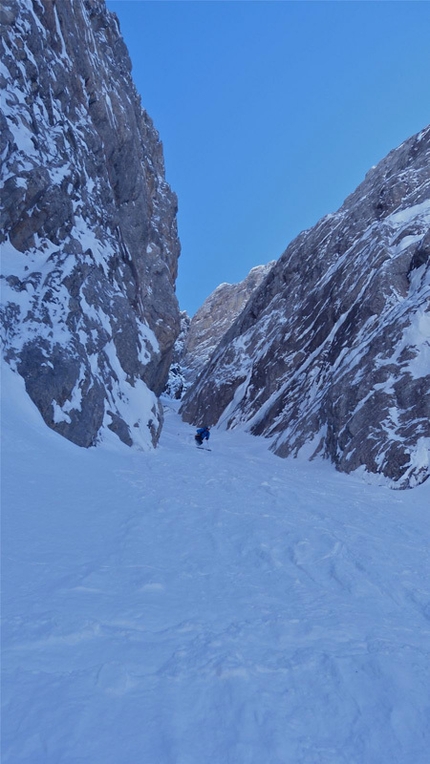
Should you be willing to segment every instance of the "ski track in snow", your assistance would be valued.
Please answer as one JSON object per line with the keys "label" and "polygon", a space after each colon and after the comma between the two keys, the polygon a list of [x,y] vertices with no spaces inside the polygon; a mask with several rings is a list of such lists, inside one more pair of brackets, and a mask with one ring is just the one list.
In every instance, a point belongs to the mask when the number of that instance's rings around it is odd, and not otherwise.
{"label": "ski track in snow", "polygon": [[210,453],[199,454],[193,443],[193,429],[180,421],[172,402],[165,401],[166,421],[159,449],[149,454],[119,448],[82,450],[45,428],[33,406],[8,376],[4,388],[17,405],[8,406],[3,419],[3,764],[325,764],[427,764],[430,745],[430,666],[429,483],[407,492],[390,491],[335,472],[331,465],[280,459],[267,451],[266,441],[238,432],[212,432]]}

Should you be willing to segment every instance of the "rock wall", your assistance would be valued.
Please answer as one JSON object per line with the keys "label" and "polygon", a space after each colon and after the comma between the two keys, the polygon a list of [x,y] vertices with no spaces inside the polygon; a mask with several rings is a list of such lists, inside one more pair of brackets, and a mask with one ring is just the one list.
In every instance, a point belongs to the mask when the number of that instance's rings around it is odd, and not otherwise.
{"label": "rock wall", "polygon": [[175,293],[179,245],[176,222],[177,200],[165,180],[162,145],[151,120],[142,107],[131,77],[131,65],[115,14],[108,13],[102,0],[3,0],[0,83],[3,93],[0,119],[3,193],[1,217],[3,353],[8,363],[24,377],[28,392],[49,426],[81,446],[93,445],[113,430],[125,443],[149,447],[158,439],[162,414],[157,398],[166,382],[173,346],[179,330],[179,311]]}
{"label": "rock wall", "polygon": [[225,334],[245,307],[251,296],[269,272],[274,262],[254,267],[243,281],[235,284],[223,283],[207,298],[201,307],[192,318],[185,340],[181,362],[187,380],[194,380],[207,364],[212,354]]}
{"label": "rock wall", "polygon": [[340,470],[350,472],[359,469],[385,477],[391,486],[406,487],[420,483],[429,477],[430,423],[430,127],[395,149],[372,171],[336,214],[329,215],[293,241],[273,268],[221,342],[201,377],[186,395],[182,409],[185,420],[194,423],[203,421],[229,428],[244,427],[252,433],[270,438],[270,447],[280,456],[301,454],[311,458],[318,454],[331,459]]}
{"label": "rock wall", "polygon": [[184,348],[187,336],[190,328],[191,320],[186,311],[180,311],[181,322],[180,331],[174,346],[171,366],[170,366],[168,378],[164,392],[167,396],[173,399],[180,400],[183,396],[189,384],[183,369],[182,361],[184,354]]}

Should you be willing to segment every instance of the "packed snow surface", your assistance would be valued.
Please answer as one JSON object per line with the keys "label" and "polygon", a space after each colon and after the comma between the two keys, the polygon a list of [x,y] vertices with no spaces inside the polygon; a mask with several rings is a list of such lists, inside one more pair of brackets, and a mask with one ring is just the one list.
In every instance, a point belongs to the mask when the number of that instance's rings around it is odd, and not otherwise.
{"label": "packed snow surface", "polygon": [[171,401],[164,400],[166,421],[159,449],[146,454],[113,442],[98,449],[82,450],[47,428],[21,387],[22,380],[6,368],[3,373],[4,412],[3,425],[3,763],[15,764],[428,764],[430,745],[430,481],[410,491],[398,492],[335,472],[331,464],[279,459],[267,450],[266,442],[240,432],[213,431],[208,452],[194,447],[192,427],[181,422]]}

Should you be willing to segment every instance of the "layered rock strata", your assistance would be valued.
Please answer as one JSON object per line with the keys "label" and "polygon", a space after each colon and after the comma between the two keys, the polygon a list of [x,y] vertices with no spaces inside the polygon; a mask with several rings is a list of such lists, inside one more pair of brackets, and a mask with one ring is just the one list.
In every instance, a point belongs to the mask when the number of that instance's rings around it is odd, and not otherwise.
{"label": "layered rock strata", "polygon": [[181,410],[186,421],[196,423],[203,421],[229,428],[241,427],[270,439],[270,446],[280,457],[301,454],[311,458],[318,454],[332,460],[340,471],[351,472],[360,469],[386,478],[391,486],[406,487],[420,483],[429,476],[430,425],[430,127],[398,147],[368,173],[364,181],[336,213],[328,216],[293,241],[267,276],[218,347],[203,374],[188,392]]}
{"label": "layered rock strata", "polygon": [[3,193],[1,219],[3,352],[8,363],[24,377],[27,390],[48,425],[80,446],[91,446],[112,431],[125,443],[149,447],[158,439],[162,416],[157,397],[165,386],[173,346],[179,330],[179,311],[175,293],[179,245],[176,222],[177,200],[165,180],[162,145],[151,120],[142,107],[131,77],[131,65],[115,14],[108,13],[102,0],[3,0],[0,83],[3,93],[0,119]]}

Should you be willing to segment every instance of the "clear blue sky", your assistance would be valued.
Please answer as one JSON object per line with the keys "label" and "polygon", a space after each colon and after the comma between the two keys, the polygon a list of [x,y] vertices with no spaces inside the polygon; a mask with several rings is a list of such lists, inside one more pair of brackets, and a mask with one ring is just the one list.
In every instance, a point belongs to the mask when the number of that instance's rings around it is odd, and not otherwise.
{"label": "clear blue sky", "polygon": [[192,314],[219,283],[241,281],[253,266],[279,257],[291,240],[302,230],[315,224],[324,214],[335,211],[361,181],[368,170],[396,146],[430,122],[430,2],[398,1],[351,2],[271,1],[107,0],[107,8],[116,12],[133,63],[133,77],[145,107],[159,131],[164,147],[167,180],[179,197],[179,232],[182,245],[177,291],[181,308]]}

